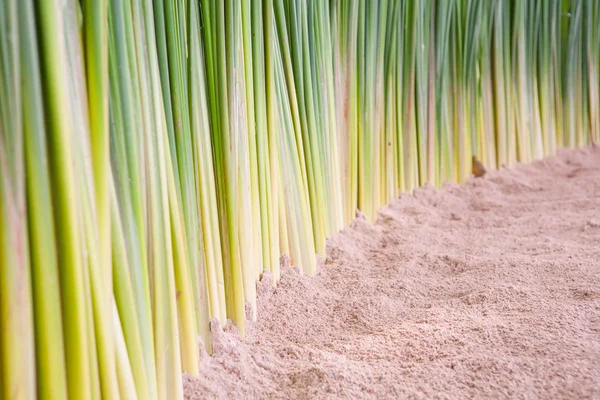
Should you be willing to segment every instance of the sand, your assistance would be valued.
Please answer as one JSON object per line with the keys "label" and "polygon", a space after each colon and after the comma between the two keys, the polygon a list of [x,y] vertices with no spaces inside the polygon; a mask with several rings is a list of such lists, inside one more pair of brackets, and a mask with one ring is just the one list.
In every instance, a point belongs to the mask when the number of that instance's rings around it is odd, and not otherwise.
{"label": "sand", "polygon": [[376,225],[358,217],[348,228],[328,240],[326,259],[313,279],[299,274],[297,268],[285,268],[278,288],[273,288],[267,272],[258,286],[258,322],[250,323],[244,340],[230,324],[224,329],[212,323],[214,355],[201,354],[199,379],[184,375],[185,399],[218,398],[273,398],[277,399],[336,398],[489,398],[600,399],[600,149],[596,148],[562,151],[556,157],[489,173],[464,185],[448,184],[441,190],[425,187],[401,196],[380,212]]}

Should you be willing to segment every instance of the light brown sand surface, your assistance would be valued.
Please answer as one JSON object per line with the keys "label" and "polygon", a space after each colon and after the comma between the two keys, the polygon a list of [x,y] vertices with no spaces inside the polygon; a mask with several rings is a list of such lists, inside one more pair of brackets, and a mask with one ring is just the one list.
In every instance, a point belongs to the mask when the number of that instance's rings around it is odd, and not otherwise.
{"label": "light brown sand surface", "polygon": [[275,290],[266,276],[259,285],[258,322],[250,325],[245,340],[232,328],[213,327],[214,356],[201,355],[201,378],[184,377],[186,399],[213,398],[489,398],[600,399],[600,149],[587,148],[575,151],[563,151],[556,157],[487,174],[464,185],[447,185],[441,190],[426,188],[402,196],[380,212],[376,225],[360,219],[328,241],[327,258],[314,279],[303,276],[289,267]]}

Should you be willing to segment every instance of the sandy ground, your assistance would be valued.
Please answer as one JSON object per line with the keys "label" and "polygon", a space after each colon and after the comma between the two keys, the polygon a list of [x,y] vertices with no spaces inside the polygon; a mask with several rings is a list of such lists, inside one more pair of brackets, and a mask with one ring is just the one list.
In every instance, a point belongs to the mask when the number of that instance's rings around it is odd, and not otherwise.
{"label": "sandy ground", "polygon": [[214,356],[201,355],[201,378],[184,377],[186,398],[489,398],[600,399],[600,149],[589,148],[576,151],[563,151],[556,157],[495,172],[461,186],[450,183],[441,190],[426,188],[402,196],[380,212],[375,226],[359,218],[348,228],[328,241],[327,259],[313,279],[300,275],[295,268],[287,268],[276,290],[266,275],[259,284],[259,322],[250,325],[245,340],[229,325],[225,330],[213,323]]}

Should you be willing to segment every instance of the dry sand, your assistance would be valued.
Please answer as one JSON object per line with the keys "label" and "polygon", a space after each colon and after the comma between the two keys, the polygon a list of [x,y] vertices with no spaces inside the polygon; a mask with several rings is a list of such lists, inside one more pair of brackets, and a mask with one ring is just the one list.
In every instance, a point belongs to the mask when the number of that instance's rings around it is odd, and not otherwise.
{"label": "dry sand", "polygon": [[287,267],[276,290],[267,275],[259,285],[258,322],[250,325],[245,340],[229,325],[225,330],[213,323],[214,356],[201,355],[201,378],[184,377],[186,398],[489,398],[600,399],[600,149],[590,148],[574,151],[563,151],[556,157],[495,172],[461,186],[449,183],[441,191],[426,187],[402,196],[380,212],[375,226],[357,218],[351,226],[328,241],[327,259],[312,280]]}

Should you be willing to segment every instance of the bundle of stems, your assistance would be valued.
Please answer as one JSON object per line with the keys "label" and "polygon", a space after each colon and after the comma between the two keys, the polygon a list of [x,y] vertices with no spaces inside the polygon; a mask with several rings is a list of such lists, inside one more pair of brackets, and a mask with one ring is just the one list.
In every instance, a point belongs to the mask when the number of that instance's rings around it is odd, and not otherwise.
{"label": "bundle of stems", "polygon": [[0,0],[0,398],[97,399],[167,399],[183,397],[181,372],[199,375],[199,345],[211,352],[211,323],[232,324],[244,335],[246,320],[257,320],[257,281],[268,272],[275,286],[282,275],[280,257],[285,253],[302,273],[314,275],[319,257],[326,257],[327,239],[349,224],[359,210],[373,222],[379,209],[402,192],[427,184],[439,186],[448,181],[463,182],[470,177],[473,155],[491,169],[552,155],[559,148],[600,143],[600,3],[595,0],[49,0]]}

